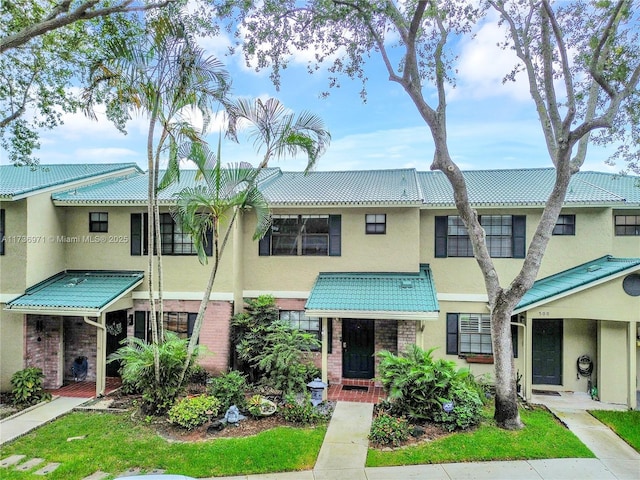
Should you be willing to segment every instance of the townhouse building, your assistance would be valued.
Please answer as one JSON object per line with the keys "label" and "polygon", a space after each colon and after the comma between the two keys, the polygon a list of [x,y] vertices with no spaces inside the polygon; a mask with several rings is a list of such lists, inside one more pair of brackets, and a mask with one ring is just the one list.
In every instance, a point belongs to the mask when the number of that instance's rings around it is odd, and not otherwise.
{"label": "townhouse building", "polygon": [[[262,171],[258,182],[273,211],[272,229],[259,242],[252,239],[256,219],[247,211],[236,222],[211,295],[200,342],[209,351],[198,360],[207,370],[227,370],[232,347],[229,340],[230,318],[243,308],[244,300],[268,293],[275,297],[282,319],[317,335],[323,346],[315,355],[326,382],[337,384],[376,382],[378,350],[401,351],[413,343],[471,369],[476,376],[493,372],[490,321],[482,275],[473,257],[468,235],[455,210],[452,190],[443,174],[409,169],[301,173],[269,168]],[[148,310],[146,232],[146,174],[130,163],[109,165],[52,165],[36,170],[0,166],[1,233],[4,237],[0,258],[0,299],[1,357],[0,388],[7,391],[11,374],[27,365],[43,367],[48,388],[73,380],[69,368],[77,355],[89,358],[89,380],[96,380],[96,393],[102,393],[106,377],[118,373],[105,359],[128,336],[148,338]],[[535,284],[513,312],[512,335],[522,397],[529,399],[534,391],[586,391],[589,379],[597,386],[600,400],[637,407],[640,355],[640,178],[597,172],[575,174]],[[488,245],[503,285],[513,278],[520,268],[554,180],[554,169],[465,171],[471,200],[485,229]],[[189,236],[183,233],[171,215],[176,192],[197,182],[194,171],[184,171],[179,182],[160,194],[165,327],[188,337],[212,266],[199,263]]]}

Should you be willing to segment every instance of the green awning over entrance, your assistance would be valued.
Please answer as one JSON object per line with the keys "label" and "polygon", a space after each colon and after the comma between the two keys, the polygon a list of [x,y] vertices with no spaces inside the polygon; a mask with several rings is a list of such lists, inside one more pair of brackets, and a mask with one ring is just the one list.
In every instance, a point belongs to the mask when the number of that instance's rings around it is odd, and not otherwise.
{"label": "green awning over entrance", "polygon": [[439,308],[436,290],[429,265],[421,265],[419,271],[414,273],[387,272],[319,273],[305,306],[306,316],[324,317],[411,320],[437,320]]}
{"label": "green awning over entrance", "polygon": [[537,305],[543,304],[613,279],[640,269],[640,258],[618,258],[608,255],[541,279],[536,281],[532,287],[525,295],[513,312],[518,313],[529,309]]}
{"label": "green awning over entrance", "polygon": [[59,273],[27,289],[25,294],[7,303],[6,309],[13,311],[30,314],[69,315],[97,317],[111,305],[135,288],[143,281],[144,273],[140,271],[81,271],[73,270]]}

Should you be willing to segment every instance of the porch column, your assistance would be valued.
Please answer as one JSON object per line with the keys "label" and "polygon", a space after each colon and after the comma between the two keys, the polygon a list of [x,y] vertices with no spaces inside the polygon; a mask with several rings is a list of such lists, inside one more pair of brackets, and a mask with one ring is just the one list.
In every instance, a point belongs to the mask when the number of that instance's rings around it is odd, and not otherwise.
{"label": "porch column", "polygon": [[524,394],[525,401],[530,401],[532,397],[532,327],[533,319],[525,315],[525,338],[523,343],[524,347],[524,358],[525,372],[523,380]]}
{"label": "porch column", "polygon": [[[331,340],[328,335],[328,321],[327,317],[322,317],[321,322],[322,341],[321,350],[321,378],[324,383],[328,385],[328,347]],[[323,392],[323,400],[327,400],[328,389],[326,387]]]}
{"label": "porch column", "polygon": [[628,330],[627,334],[628,340],[628,393],[629,391],[628,400],[628,405],[630,409],[635,410],[637,407],[637,396],[636,392],[638,388],[636,379],[637,373],[636,353],[637,343],[636,334],[637,336],[637,323],[634,321],[628,321]]}

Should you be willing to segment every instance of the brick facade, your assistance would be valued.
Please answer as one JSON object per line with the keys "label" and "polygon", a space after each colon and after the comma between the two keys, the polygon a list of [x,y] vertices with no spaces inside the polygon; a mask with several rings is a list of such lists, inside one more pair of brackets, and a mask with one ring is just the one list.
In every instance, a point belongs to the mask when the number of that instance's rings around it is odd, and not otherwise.
{"label": "brick facade", "polygon": [[[230,322],[233,311],[232,303],[225,301],[210,301],[206,312],[200,336],[200,345],[205,347],[198,360],[199,364],[212,373],[226,372],[229,366],[230,344],[229,345]],[[176,312],[197,313],[200,306],[200,301],[194,300],[164,300],[164,312]],[[128,313],[133,315],[134,311],[148,311],[148,300],[135,300],[133,309]],[[127,334],[133,336],[133,326],[129,326]]]}

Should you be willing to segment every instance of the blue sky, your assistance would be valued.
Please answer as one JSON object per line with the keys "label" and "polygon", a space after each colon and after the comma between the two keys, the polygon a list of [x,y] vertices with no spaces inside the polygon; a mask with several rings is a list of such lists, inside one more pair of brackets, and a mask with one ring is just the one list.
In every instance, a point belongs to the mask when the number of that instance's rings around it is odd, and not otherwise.
{"label": "blue sky", "polygon": [[[281,90],[277,93],[269,79],[267,71],[256,72],[246,67],[241,57],[223,57],[229,40],[224,36],[203,41],[203,47],[224,61],[233,79],[233,93],[239,97],[276,96],[288,107],[297,112],[305,109],[322,116],[332,136],[331,146],[316,166],[318,170],[354,170],[410,167],[428,171],[433,155],[433,145],[428,128],[405,92],[396,84],[389,82],[379,57],[373,56],[368,66],[368,100],[364,104],[359,94],[361,83],[343,77],[340,88],[332,89],[329,98],[320,98],[320,93],[327,90],[327,75],[323,69],[311,76],[305,69],[309,52],[300,52],[283,73]],[[524,81],[503,85],[501,77],[515,65],[512,52],[499,50],[495,44],[503,37],[495,22],[487,21],[478,31],[478,37],[461,42],[457,66],[459,71],[458,84],[448,95],[448,136],[451,155],[462,169],[489,169],[547,167],[551,166],[535,111]],[[37,154],[42,163],[69,163],[136,162],[146,169],[145,145],[146,125],[143,118],[133,119],[128,126],[128,135],[124,136],[103,118],[96,123],[79,113],[74,115],[64,115],[65,125],[42,134],[41,150]],[[249,141],[239,144],[226,142],[222,149],[223,162],[248,161],[256,165],[261,157],[255,153]],[[591,146],[583,170],[619,171],[620,167],[608,167],[604,161],[613,151]],[[302,170],[305,166],[305,158],[279,160],[271,164],[286,170]],[[208,138],[214,146],[217,142],[217,133]]]}

